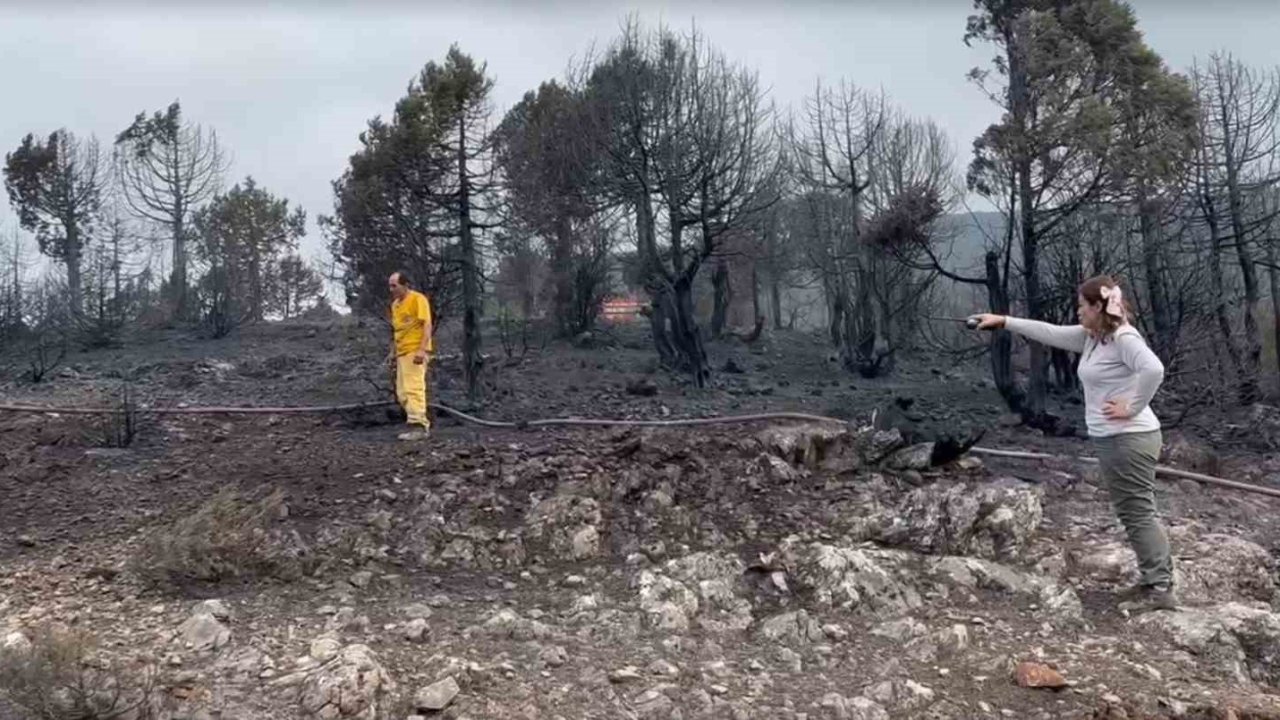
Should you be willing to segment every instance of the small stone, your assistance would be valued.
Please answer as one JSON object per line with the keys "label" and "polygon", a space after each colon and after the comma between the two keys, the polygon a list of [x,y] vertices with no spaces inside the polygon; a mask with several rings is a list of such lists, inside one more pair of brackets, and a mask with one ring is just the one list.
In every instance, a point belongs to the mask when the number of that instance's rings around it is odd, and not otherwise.
{"label": "small stone", "polygon": [[1043,664],[1034,662],[1024,661],[1015,668],[1014,675],[1015,682],[1021,687],[1028,688],[1037,688],[1058,689],[1068,686],[1065,678],[1057,671]]}
{"label": "small stone", "polygon": [[667,552],[665,543],[660,539],[655,539],[643,544],[641,548],[642,552],[652,560],[656,561],[666,556]]}
{"label": "small stone", "polygon": [[608,679],[614,683],[621,683],[633,681],[641,679],[641,675],[635,667],[631,666],[627,666],[611,672]]}
{"label": "small stone", "polygon": [[956,623],[949,628],[938,632],[935,637],[939,646],[943,647],[955,652],[962,652],[967,649],[970,643],[968,630],[966,625]]}
{"label": "small stone", "polygon": [[452,675],[418,691],[414,700],[415,709],[421,711],[440,711],[446,708],[456,697],[460,691],[460,687]]}
{"label": "small stone", "polygon": [[383,488],[376,492],[377,497],[387,502],[395,502],[398,496],[395,492],[389,489]]}
{"label": "small stone", "polygon": [[337,655],[341,645],[337,639],[331,636],[322,636],[312,641],[309,650],[309,656],[315,660],[322,662],[328,661]]}
{"label": "small stone", "polygon": [[563,585],[567,587],[579,587],[585,585],[587,581],[585,578],[579,575],[570,575],[563,579]]}
{"label": "small stone", "polygon": [[777,648],[776,656],[780,664],[790,672],[797,674],[803,672],[803,661],[799,653],[786,647]]}
{"label": "small stone", "polygon": [[649,397],[657,395],[658,391],[658,387],[653,381],[646,378],[637,378],[626,383],[625,390],[627,394],[645,397]]}
{"label": "small stone", "polygon": [[573,559],[578,560],[593,557],[599,553],[599,543],[600,539],[598,529],[593,525],[588,525],[573,534],[571,542],[571,551]]}
{"label": "small stone", "polygon": [[639,718],[665,718],[674,717],[673,712],[675,708],[674,702],[659,688],[651,688],[638,695],[633,701],[633,706]]}
{"label": "small stone", "polygon": [[539,660],[548,667],[561,667],[567,662],[568,658],[567,651],[562,646],[551,645],[543,648],[539,653]]}
{"label": "small stone", "polygon": [[925,701],[932,701],[935,696],[935,692],[930,688],[909,679],[904,682],[905,688],[910,692],[912,697],[921,699]]}
{"label": "small stone", "polygon": [[28,547],[26,548],[34,547],[36,543],[35,539],[29,535],[19,535],[16,539],[17,544],[22,547]]}
{"label": "small stone", "polygon": [[727,664],[722,660],[717,660],[703,664],[703,670],[705,674],[715,678],[722,678],[729,677],[732,673]]}
{"label": "small stone", "polygon": [[671,677],[677,677],[680,673],[679,668],[664,659],[658,659],[648,665],[647,670],[651,673],[657,675]]}
{"label": "small stone", "polygon": [[900,644],[904,644],[927,633],[927,627],[918,620],[909,617],[898,620],[881,623],[869,630],[872,635],[890,639]]}
{"label": "small stone", "polygon": [[230,639],[230,630],[212,615],[202,613],[191,617],[180,626],[179,630],[185,644],[189,647],[196,650],[216,650],[227,644]]}
{"label": "small stone", "polygon": [[433,614],[431,608],[424,604],[416,603],[403,607],[402,614],[409,619],[429,619]]}
{"label": "small stone", "polygon": [[427,634],[428,630],[428,626],[427,621],[423,618],[419,617],[412,620],[405,625],[403,629],[403,635],[405,639],[414,642],[421,642]]}
{"label": "small stone", "polygon": [[356,616],[354,608],[348,607],[343,607],[326,622],[325,631],[349,630],[354,628],[363,630],[368,628],[370,619],[366,616]]}
{"label": "small stone", "polygon": [[360,589],[366,589],[372,581],[373,577],[373,572],[366,570],[355,572],[349,579],[350,584]]}
{"label": "small stone", "polygon": [[226,621],[230,619],[231,613],[227,605],[221,599],[213,599],[200,602],[193,608],[192,615],[204,614],[208,614],[221,621]]}

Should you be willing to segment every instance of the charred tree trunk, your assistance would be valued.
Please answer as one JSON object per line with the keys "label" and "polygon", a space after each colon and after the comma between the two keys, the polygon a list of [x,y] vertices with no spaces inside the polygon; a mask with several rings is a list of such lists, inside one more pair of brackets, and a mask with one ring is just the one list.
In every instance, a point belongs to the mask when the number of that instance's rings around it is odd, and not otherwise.
{"label": "charred tree trunk", "polygon": [[[1023,391],[1017,386],[1012,367],[1012,336],[1008,331],[998,330],[993,333],[990,342],[990,354],[993,380],[999,393],[1011,411],[1020,413],[1024,409],[1025,399]],[[998,253],[988,251],[985,256],[986,284],[989,304],[993,313],[1001,315],[1009,315],[1010,305],[1008,294],[1000,268]]]}
{"label": "charred tree trunk", "polygon": [[763,315],[761,311],[760,294],[760,287],[758,275],[756,268],[753,263],[751,280],[752,298],[753,313],[752,317],[754,322],[758,324]]}
{"label": "charred tree trunk", "polygon": [[882,374],[885,368],[884,361],[889,357],[888,353],[878,352],[875,308],[868,290],[859,290],[857,307],[846,308],[844,315],[842,358],[845,368],[867,378],[873,378]]}
{"label": "charred tree trunk", "polygon": [[713,286],[713,309],[711,319],[711,334],[713,338],[720,338],[724,330],[731,296],[730,277],[727,263],[722,259],[717,262],[711,278]]}
{"label": "charred tree trunk", "polygon": [[522,284],[520,292],[520,302],[522,317],[527,320],[533,317],[535,298],[533,284],[531,279],[527,278]]}
{"label": "charred tree trunk", "polygon": [[773,319],[774,330],[782,330],[784,326],[781,302],[780,282],[772,272],[770,275],[770,302]]}
{"label": "charred tree trunk", "polygon": [[187,270],[187,253],[184,221],[186,209],[178,202],[174,207],[173,220],[173,245],[172,249],[173,263],[170,280],[170,290],[172,297],[175,316],[183,320],[190,319],[192,315],[189,300]]}
{"label": "charred tree trunk", "polygon": [[[1021,239],[1023,278],[1028,318],[1042,320],[1044,316],[1040,286],[1039,263],[1039,239],[1035,222],[1035,207],[1036,197],[1032,182],[1033,159],[1030,148],[1022,147],[1015,154],[1013,166]],[[1012,45],[1008,51],[1009,75],[1008,88],[1011,113],[1016,128],[1024,132],[1030,123],[1031,100],[1023,49]],[[1031,343],[1029,393],[1026,399],[1026,412],[1035,419],[1043,416],[1046,408],[1048,356],[1045,347],[1038,343]]]}
{"label": "charred tree trunk", "polygon": [[651,299],[650,324],[655,349],[662,365],[673,370],[681,369],[684,363],[683,353],[680,341],[680,317],[674,284],[670,282],[666,273],[659,260],[656,241],[656,225],[650,198],[646,193],[642,192],[635,197],[635,206],[639,251],[645,279],[645,288]]}
{"label": "charred tree trunk", "polygon": [[670,330],[671,324],[670,319],[674,313],[669,292],[660,289],[649,292],[652,297],[649,316],[651,329],[656,351],[659,357],[659,362],[665,367],[673,370],[679,369],[680,363]]}
{"label": "charred tree trunk", "polygon": [[471,181],[467,168],[467,129],[465,116],[461,116],[458,125],[460,131],[458,146],[460,248],[463,266],[462,281],[463,305],[463,360],[469,400],[474,403],[479,397],[479,378],[481,370],[481,338],[479,326],[480,294],[477,257],[474,242],[470,203]]}
{"label": "charred tree trunk", "polygon": [[844,347],[843,338],[843,331],[845,310],[847,303],[845,296],[845,291],[842,281],[834,292],[828,295],[828,305],[829,309],[828,328],[833,346],[839,350]]}
{"label": "charred tree trunk", "polygon": [[1076,377],[1074,364],[1072,360],[1072,354],[1059,349],[1050,349],[1050,361],[1054,376],[1055,385],[1062,391],[1067,392],[1074,390],[1076,383]]}
{"label": "charred tree trunk", "polygon": [[1144,268],[1154,327],[1153,349],[1167,366],[1174,361],[1174,346],[1172,309],[1162,267],[1162,239],[1160,231],[1159,204],[1141,196],[1138,205]]}
{"label": "charred tree trunk", "polygon": [[580,330],[575,327],[573,308],[574,302],[573,279],[571,269],[571,230],[567,220],[562,218],[556,225],[556,236],[550,259],[553,287],[553,302],[559,332],[562,337],[568,337]]}
{"label": "charred tree trunk", "polygon": [[1220,346],[1225,349],[1238,378],[1244,378],[1243,358],[1233,334],[1229,317],[1222,261],[1222,239],[1216,211],[1211,204],[1207,204],[1204,215],[1210,234],[1210,274],[1214,306],[1213,310],[1221,338]]}
{"label": "charred tree trunk", "polygon": [[701,388],[705,386],[710,377],[710,368],[700,331],[696,321],[692,293],[692,281],[683,275],[674,285],[670,304],[671,340],[680,356],[683,367],[693,378],[695,387]]}
{"label": "charred tree trunk", "polygon": [[64,261],[65,261],[68,289],[68,298],[73,319],[81,317],[83,310],[83,281],[82,270],[83,252],[82,241],[79,235],[78,223],[74,220],[63,223],[66,234]]}
{"label": "charred tree trunk", "polygon": [[[1260,395],[1258,387],[1261,361],[1261,338],[1257,320],[1257,312],[1260,296],[1257,271],[1247,239],[1243,213],[1240,183],[1236,163],[1228,161],[1227,166],[1227,181],[1229,213],[1237,259],[1240,267],[1244,291],[1243,322],[1245,349],[1242,368],[1243,372],[1239,388],[1240,402],[1248,404],[1256,401]],[[1232,151],[1228,134],[1227,157],[1232,157]]]}
{"label": "charred tree trunk", "polygon": [[1266,242],[1266,255],[1268,263],[1268,276],[1273,312],[1273,346],[1276,350],[1277,372],[1280,372],[1280,269],[1277,265],[1276,239],[1270,237]]}

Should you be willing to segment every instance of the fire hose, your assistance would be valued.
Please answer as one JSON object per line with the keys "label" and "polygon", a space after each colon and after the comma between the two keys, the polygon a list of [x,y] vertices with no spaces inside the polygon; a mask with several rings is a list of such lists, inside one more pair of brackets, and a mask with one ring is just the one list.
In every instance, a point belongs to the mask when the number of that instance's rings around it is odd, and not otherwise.
{"label": "fire hose", "polygon": [[[796,420],[847,425],[847,420],[825,416],[794,412],[772,412],[702,418],[678,418],[661,420],[594,419],[590,418],[547,418],[525,421],[503,421],[483,419],[438,403],[430,403],[430,407],[468,423],[484,427],[518,429],[557,426],[613,426],[668,427],[741,423],[765,420]],[[168,415],[236,415],[323,414],[389,407],[397,404],[394,400],[336,405],[268,407],[242,406],[166,407],[135,407],[131,411],[141,414]],[[1201,483],[1280,498],[1280,489],[1240,482],[1157,464],[1156,471],[1159,475],[1192,480]],[[988,456],[1032,460],[1059,460],[1098,463],[1097,458],[981,447],[973,446],[967,452]],[[59,408],[20,404],[0,404],[0,412],[78,415],[113,415],[121,412],[121,408]]]}

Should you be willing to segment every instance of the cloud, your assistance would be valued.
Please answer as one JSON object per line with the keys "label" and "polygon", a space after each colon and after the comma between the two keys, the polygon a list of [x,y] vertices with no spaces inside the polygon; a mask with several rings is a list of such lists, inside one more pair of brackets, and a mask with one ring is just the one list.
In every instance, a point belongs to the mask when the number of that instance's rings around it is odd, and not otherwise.
{"label": "cloud", "polygon": [[[308,249],[315,253],[322,243],[314,230],[314,216],[332,211],[330,184],[342,171],[368,118],[388,114],[410,80],[427,61],[441,59],[452,42],[484,62],[495,79],[495,119],[542,80],[562,76],[571,58],[607,44],[633,9],[647,24],[662,21],[679,30],[696,25],[727,56],[756,69],[781,107],[796,107],[820,76],[831,83],[843,77],[865,87],[885,89],[894,103],[912,115],[932,118],[949,132],[962,162],[972,139],[999,113],[963,76],[970,67],[987,62],[991,48],[967,48],[961,41],[970,4],[959,0],[768,3],[719,2],[627,4],[578,1],[450,4],[381,0],[372,3],[296,2],[279,3],[9,3],[0,33],[0,85],[6,89],[6,109],[0,116],[0,150],[11,150],[26,132],[46,133],[61,127],[108,142],[140,111],[152,112],[180,98],[187,118],[213,128],[235,159],[227,185],[250,173],[273,192],[305,207],[312,221]],[[1272,63],[1268,31],[1276,26],[1274,3],[1240,3],[1231,11],[1211,10],[1197,4],[1144,0],[1135,5],[1148,39],[1176,68],[1225,45],[1247,62]],[[0,228],[15,223],[7,202],[0,210]]]}

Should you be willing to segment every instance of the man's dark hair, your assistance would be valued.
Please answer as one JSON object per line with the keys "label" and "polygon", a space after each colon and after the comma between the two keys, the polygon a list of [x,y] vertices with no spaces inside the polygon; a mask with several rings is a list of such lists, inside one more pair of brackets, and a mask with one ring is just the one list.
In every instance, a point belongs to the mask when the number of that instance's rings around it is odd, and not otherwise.
{"label": "man's dark hair", "polygon": [[407,287],[411,287],[411,282],[406,272],[402,270],[396,270],[394,274],[395,274],[397,278],[400,285]]}

